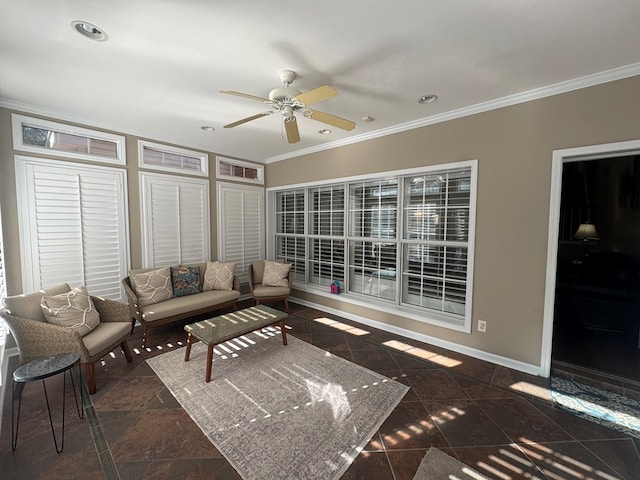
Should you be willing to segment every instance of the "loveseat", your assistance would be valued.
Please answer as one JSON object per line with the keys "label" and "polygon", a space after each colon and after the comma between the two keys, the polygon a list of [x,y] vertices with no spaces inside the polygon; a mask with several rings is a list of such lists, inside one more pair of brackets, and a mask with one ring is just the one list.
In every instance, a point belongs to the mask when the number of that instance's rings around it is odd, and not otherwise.
{"label": "loveseat", "polygon": [[138,321],[143,327],[142,348],[146,347],[151,328],[182,321],[189,318],[230,307],[236,310],[240,291],[239,278],[234,274],[235,264],[218,262],[199,263],[130,270],[129,276],[122,280],[128,300],[131,319],[131,332]]}

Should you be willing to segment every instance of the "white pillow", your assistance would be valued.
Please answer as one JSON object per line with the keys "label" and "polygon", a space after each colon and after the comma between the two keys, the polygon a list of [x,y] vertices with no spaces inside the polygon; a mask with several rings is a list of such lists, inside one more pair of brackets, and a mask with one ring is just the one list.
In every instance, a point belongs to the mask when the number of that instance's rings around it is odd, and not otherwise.
{"label": "white pillow", "polygon": [[291,264],[270,261],[265,261],[265,264],[262,282],[262,286],[267,286],[288,287],[289,285],[288,276]]}
{"label": "white pillow", "polygon": [[167,266],[159,269],[135,274],[130,277],[131,282],[138,299],[139,305],[142,306],[158,303],[173,297],[173,292],[170,267]]}
{"label": "white pillow", "polygon": [[59,294],[54,296],[43,296],[41,300],[41,307],[44,315],[48,323],[75,329],[83,336],[87,334],[100,324],[99,315],[85,287],[81,286],[68,292]]}
{"label": "white pillow", "polygon": [[208,262],[206,271],[204,277],[204,281],[203,290],[207,291],[212,290],[232,290],[233,288],[234,275],[236,263],[224,263],[216,261],[214,262]]}

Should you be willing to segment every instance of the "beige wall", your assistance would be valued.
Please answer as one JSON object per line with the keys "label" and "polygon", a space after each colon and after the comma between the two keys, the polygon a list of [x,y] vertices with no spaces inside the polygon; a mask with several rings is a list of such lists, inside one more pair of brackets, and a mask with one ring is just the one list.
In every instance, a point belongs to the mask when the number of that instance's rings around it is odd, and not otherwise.
{"label": "beige wall", "polygon": [[[473,307],[474,333],[469,335],[348,304],[335,297],[329,298],[296,291],[296,296],[350,313],[533,365],[540,364],[552,151],[556,149],[640,139],[640,76],[535,101],[267,165],[265,173],[267,186],[278,186],[478,158],[478,186],[476,246]],[[10,111],[0,108],[0,196],[5,247],[6,270],[9,294],[21,293],[20,261],[14,167],[11,134]],[[141,267],[140,216],[136,137],[126,136],[132,268]],[[215,155],[209,151],[211,174],[211,257],[216,258]],[[477,318],[488,321],[488,332],[483,334],[474,332]]]}
{"label": "beige wall", "polygon": [[[357,315],[533,365],[539,365],[541,352],[552,154],[557,149],[640,139],[640,77],[635,77],[388,136],[364,142],[266,165],[266,185],[271,187],[473,159],[478,159],[478,185],[473,306],[474,331],[471,335],[348,304],[337,298],[328,298],[297,291],[296,296]],[[488,322],[487,333],[474,332],[478,318]]]}

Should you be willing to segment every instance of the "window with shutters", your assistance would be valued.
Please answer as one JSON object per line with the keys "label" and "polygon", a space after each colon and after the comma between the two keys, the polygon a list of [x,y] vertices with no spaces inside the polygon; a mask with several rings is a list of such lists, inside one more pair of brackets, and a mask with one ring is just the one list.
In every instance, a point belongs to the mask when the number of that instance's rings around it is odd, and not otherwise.
{"label": "window with shutters", "polygon": [[188,263],[207,262],[210,257],[209,224],[209,197],[208,180],[155,173],[140,173],[140,181],[142,209],[143,261],[145,267],[161,266]]}
{"label": "window with shutters", "polygon": [[234,180],[249,183],[254,183],[262,185],[264,182],[264,167],[260,165],[229,158],[220,157],[216,157],[216,178],[219,180]]}
{"label": "window with shutters", "polygon": [[122,165],[126,164],[123,136],[88,129],[16,114],[12,114],[13,136],[14,150],[46,154],[53,154],[69,158]]}
{"label": "window with shutters", "polygon": [[279,258],[292,265],[292,277],[297,280],[305,281],[306,259],[305,211],[305,197],[306,193],[304,189],[287,191],[276,193],[275,219],[276,223],[276,251]]}
{"label": "window with shutters", "polygon": [[277,257],[293,264],[297,286],[304,289],[307,284],[311,290],[328,291],[327,286],[334,280],[341,281],[343,299],[357,299],[391,312],[405,312],[417,319],[463,331],[470,331],[471,312],[473,231],[477,161],[387,173],[379,178],[350,179],[342,183],[270,190],[269,198],[275,221],[272,247]]}
{"label": "window with shutters", "polygon": [[126,190],[126,170],[109,167],[16,156],[16,168],[20,241],[23,275],[23,291],[29,292],[67,282],[72,287],[85,285],[91,294],[118,300],[124,299],[120,281],[127,274],[129,262]]}
{"label": "window with shutters", "polygon": [[208,154],[198,152],[141,140],[138,143],[138,150],[139,166],[148,169],[175,173],[186,174],[201,176],[208,176]]}
{"label": "window with shutters", "polygon": [[264,237],[264,191],[263,187],[240,185],[225,183],[217,183],[218,199],[218,261],[236,263],[235,273],[239,277],[241,284],[248,284],[248,269],[251,262],[265,258]]}
{"label": "window with shutters", "polygon": [[[2,305],[2,300],[6,297],[7,293],[6,288],[6,280],[4,256],[3,241],[1,224],[2,226],[1,215],[0,218],[0,305]],[[0,320],[0,346],[4,345],[4,341],[5,337],[8,332],[8,327],[2,318]],[[0,354],[0,364],[1,366],[2,357]],[[0,387],[2,384],[2,379],[0,379]]]}

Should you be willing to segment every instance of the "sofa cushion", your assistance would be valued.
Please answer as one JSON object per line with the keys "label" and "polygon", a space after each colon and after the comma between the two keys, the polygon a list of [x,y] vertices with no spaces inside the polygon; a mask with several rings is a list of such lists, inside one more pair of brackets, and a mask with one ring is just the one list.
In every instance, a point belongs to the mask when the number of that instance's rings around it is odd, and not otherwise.
{"label": "sofa cushion", "polygon": [[265,261],[264,272],[262,279],[262,286],[285,287],[289,286],[288,276],[291,264],[269,261]]}
{"label": "sofa cushion", "polygon": [[41,308],[48,323],[77,330],[83,337],[94,329],[100,322],[99,316],[85,286],[79,286],[68,292],[58,294],[53,296],[47,295],[43,296],[41,300]]}
{"label": "sofa cushion", "polygon": [[135,292],[138,298],[139,305],[142,306],[158,303],[173,297],[173,290],[171,282],[171,277],[170,266],[138,273],[131,274],[130,279]]}
{"label": "sofa cushion", "polygon": [[176,297],[155,305],[146,306],[141,308],[140,312],[145,322],[152,322],[170,317],[176,315],[187,313],[201,309],[206,309],[215,310],[216,306],[236,301],[240,297],[240,292],[233,290],[212,290],[210,291],[204,291],[196,295],[192,295],[184,297]]}
{"label": "sofa cushion", "polygon": [[208,262],[206,271],[204,277],[203,291],[218,290],[233,290],[233,285],[236,263],[224,263],[216,261],[214,262]]}
{"label": "sofa cushion", "polygon": [[6,297],[3,301],[5,307],[12,315],[28,319],[46,322],[46,319],[40,305],[42,297],[46,295],[55,295],[70,291],[69,285],[65,283],[50,288],[27,294]]}
{"label": "sofa cushion", "polygon": [[173,296],[178,297],[191,295],[202,292],[202,283],[201,279],[200,268],[196,267],[181,265],[177,267],[171,267],[171,272],[173,291]]}

